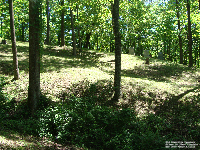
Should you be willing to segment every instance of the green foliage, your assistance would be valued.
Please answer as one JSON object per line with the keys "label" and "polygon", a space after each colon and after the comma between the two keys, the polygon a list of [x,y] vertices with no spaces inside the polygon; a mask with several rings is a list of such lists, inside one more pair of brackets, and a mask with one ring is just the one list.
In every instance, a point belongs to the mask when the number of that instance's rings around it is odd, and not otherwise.
{"label": "green foliage", "polygon": [[[194,141],[198,142],[200,137],[199,105],[200,99],[198,82],[199,78],[199,69],[193,68],[188,68],[184,65],[180,65],[165,61],[161,61],[150,58],[150,65],[141,64],[145,61],[142,57],[135,57],[123,54],[122,59],[123,66],[122,71],[122,88],[123,96],[118,106],[109,106],[107,103],[113,94],[113,83],[109,81],[110,76],[113,72],[112,64],[114,56],[109,54],[98,56],[99,54],[83,53],[86,58],[79,57],[77,58],[72,57],[64,50],[55,47],[45,52],[44,65],[44,70],[41,74],[42,79],[41,84],[41,91],[46,94],[42,96],[39,102],[40,109],[36,114],[35,118],[28,118],[28,111],[26,103],[28,76],[25,70],[28,70],[27,47],[23,43],[19,43],[18,51],[21,59],[20,64],[23,71],[20,80],[13,82],[9,82],[9,69],[12,61],[10,45],[1,45],[2,59],[1,73],[7,75],[0,75],[0,123],[1,129],[13,130],[17,133],[45,136],[53,139],[65,145],[72,143],[92,149],[162,149],[165,145],[165,141]],[[152,112],[153,114],[145,113],[146,117],[136,115],[142,108],[147,109],[147,112]],[[122,103],[127,104],[125,109],[120,107]],[[51,102],[50,96],[59,101],[55,101]],[[95,56],[100,59],[96,61]],[[92,58],[95,60],[91,62]]]}
{"label": "green foliage", "polygon": [[102,106],[96,105],[91,98],[74,98],[76,97],[70,99],[68,104],[61,105],[56,107],[51,107],[41,114],[39,127],[39,131],[40,136],[44,136],[51,137],[55,139],[60,142],[65,143],[71,142],[80,146],[84,145],[86,147],[92,149],[134,149],[157,149],[161,148],[164,144],[164,139],[160,137],[158,133],[154,132],[147,123],[143,123],[136,119],[135,115],[132,109],[118,109],[110,108],[106,106]]}

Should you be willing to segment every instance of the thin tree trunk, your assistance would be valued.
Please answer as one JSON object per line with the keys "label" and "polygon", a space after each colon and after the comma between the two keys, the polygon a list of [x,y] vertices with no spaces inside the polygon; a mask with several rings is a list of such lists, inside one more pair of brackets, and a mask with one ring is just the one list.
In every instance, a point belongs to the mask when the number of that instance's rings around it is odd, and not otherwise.
{"label": "thin tree trunk", "polygon": [[114,96],[112,100],[112,101],[117,102],[119,100],[121,93],[121,39],[120,32],[119,19],[118,21],[119,17],[119,0],[114,0],[112,17],[113,17],[113,28],[115,39],[115,67],[114,84],[114,89],[115,91]]}
{"label": "thin tree trunk", "polygon": [[192,49],[192,38],[191,27],[190,12],[190,4],[189,0],[187,0],[187,5],[188,19],[188,37],[189,43],[188,41],[189,51],[189,67],[192,67],[193,65]]}
{"label": "thin tree trunk", "polygon": [[180,31],[181,33],[180,26],[180,17],[179,8],[179,4],[178,0],[176,0],[177,16],[178,20],[178,35],[179,41],[180,55],[180,64],[183,64],[183,55],[182,42],[181,34]]}
{"label": "thin tree trunk", "polygon": [[2,37],[2,31],[3,21],[1,19],[1,39]]}
{"label": "thin tree trunk", "polygon": [[99,48],[99,36],[97,32],[97,51]]}
{"label": "thin tree trunk", "polygon": [[14,80],[18,80],[19,78],[18,62],[17,53],[16,43],[15,32],[14,19],[13,4],[13,0],[9,0],[9,2],[8,0],[9,4],[10,20],[10,25],[11,33],[12,45],[13,61],[13,66],[14,76]]}
{"label": "thin tree trunk", "polygon": [[[81,48],[81,40],[80,31],[80,27],[78,25],[78,39],[79,39],[77,43],[78,43],[78,46],[80,50]],[[79,21],[79,9],[78,5],[76,5],[77,13],[77,21]]]}
{"label": "thin tree trunk", "polygon": [[171,43],[170,40],[167,46],[167,51],[169,58],[170,61],[172,61],[171,52]]}
{"label": "thin tree trunk", "polygon": [[91,31],[90,33],[86,33],[86,42],[84,48],[87,48],[87,50],[90,45],[90,41]]}
{"label": "thin tree trunk", "polygon": [[47,34],[46,41],[45,41],[48,46],[49,44],[50,30],[49,21],[50,17],[49,6],[49,0],[46,0],[46,5],[48,6],[46,6],[47,20]]}
{"label": "thin tree trunk", "polygon": [[[199,43],[199,58],[200,56],[200,41]],[[199,1],[199,12],[200,10],[200,0]],[[200,40],[200,39],[199,38],[199,40]]]}
{"label": "thin tree trunk", "polygon": [[37,108],[39,99],[40,99],[40,53],[41,29],[40,18],[41,0],[29,0],[29,80],[28,99],[28,103],[31,114],[31,116],[33,116]]}
{"label": "thin tree trunk", "polygon": [[74,29],[74,25],[73,16],[73,12],[71,8],[70,9],[71,20],[72,34],[72,40],[73,44],[72,42],[73,50],[73,55],[76,56],[76,42]]}
{"label": "thin tree trunk", "polygon": [[[65,44],[65,36],[64,33],[65,35],[64,28],[64,7],[63,9],[62,7],[61,20],[61,46],[64,46]],[[64,5],[64,0],[61,1],[61,6],[63,7]]]}
{"label": "thin tree trunk", "polygon": [[22,32],[21,39],[24,43],[25,40],[24,31],[24,24],[26,23],[22,22]]}

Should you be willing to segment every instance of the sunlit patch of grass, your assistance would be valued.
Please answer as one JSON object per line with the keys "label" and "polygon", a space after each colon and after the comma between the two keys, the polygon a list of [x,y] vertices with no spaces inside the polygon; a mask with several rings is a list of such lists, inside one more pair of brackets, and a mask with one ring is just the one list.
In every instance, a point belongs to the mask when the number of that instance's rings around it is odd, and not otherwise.
{"label": "sunlit patch of grass", "polygon": [[92,83],[102,79],[109,79],[110,76],[109,76],[105,73],[104,72],[97,69],[98,68],[87,69],[89,68],[82,69],[84,68],[70,68],[68,69],[63,69],[58,73],[55,71],[54,71],[50,73],[42,73],[41,76],[41,88],[42,92],[46,94],[47,96],[53,98],[51,99],[56,99],[55,97],[62,91],[66,89],[68,87],[73,83],[77,83],[81,81],[86,80],[90,81]]}
{"label": "sunlit patch of grass", "polygon": [[29,47],[29,42],[17,42],[17,47],[20,46]]}
{"label": "sunlit patch of grass", "polygon": [[27,96],[28,90],[28,82],[29,84],[28,78],[28,74],[23,71],[20,71],[20,79],[12,82],[10,82],[12,78],[13,77],[9,77],[9,84],[6,84],[3,89],[2,92],[6,94],[7,96],[8,94],[11,98],[15,98],[18,101],[24,100]]}
{"label": "sunlit patch of grass", "polygon": [[[114,76],[115,57],[113,53],[102,53],[86,50],[76,56],[72,56],[72,47],[54,47],[45,45],[42,53],[41,66],[41,91],[49,97],[56,100],[56,96],[61,91],[68,87],[73,83],[79,83],[80,81],[87,80],[93,83],[97,82],[99,80],[113,80]],[[130,96],[129,92],[132,91],[133,95],[137,95],[139,93],[146,93],[138,97],[131,97],[137,100],[143,99],[147,99],[150,97],[156,101],[167,99],[171,95],[178,95],[200,84],[197,81],[200,77],[199,69],[190,69],[186,66],[172,63],[167,61],[150,58],[150,64],[146,66],[144,57],[135,56],[126,54],[122,54],[122,94]],[[20,100],[27,97],[28,83],[28,42],[18,42],[18,54],[20,73],[20,80],[16,81],[5,86],[3,90],[12,96]],[[12,67],[12,58],[11,45],[5,45],[7,46],[0,45],[0,55],[4,56],[2,62],[6,65],[2,70],[2,74],[7,73],[8,76],[12,77]],[[151,96],[148,96],[148,93],[155,93]],[[127,99],[122,98],[122,101],[127,101]],[[129,87],[128,89],[124,87]]]}

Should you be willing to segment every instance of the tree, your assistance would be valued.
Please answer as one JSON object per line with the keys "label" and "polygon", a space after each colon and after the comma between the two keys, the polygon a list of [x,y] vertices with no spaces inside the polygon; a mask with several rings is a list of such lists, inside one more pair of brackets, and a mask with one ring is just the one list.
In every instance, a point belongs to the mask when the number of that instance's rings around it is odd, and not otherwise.
{"label": "tree", "polygon": [[46,6],[47,4],[46,8],[47,20],[47,31],[46,44],[49,45],[49,40],[50,32],[50,28],[49,21],[50,17],[49,4],[49,0],[46,0]]}
{"label": "tree", "polygon": [[9,1],[9,5],[10,19],[10,23],[11,35],[12,45],[13,61],[14,80],[18,80],[19,78],[18,62],[17,53],[16,43],[15,32],[14,19],[13,4],[13,0],[9,0],[8,3]]}
{"label": "tree", "polygon": [[64,26],[64,0],[61,0],[61,8],[62,6],[61,11],[61,46],[64,46],[65,44],[65,37],[64,33],[65,35]]}
{"label": "tree", "polygon": [[180,64],[183,64],[183,55],[182,42],[181,34],[180,25],[180,17],[179,8],[179,4],[178,0],[176,0],[177,15],[178,23],[178,35],[179,41],[180,55]]}
{"label": "tree", "polygon": [[28,99],[28,104],[31,112],[31,116],[33,116],[35,111],[36,111],[40,97],[40,51],[41,47],[40,43],[41,39],[41,20],[40,16],[41,6],[41,0],[29,0],[29,80]]}
{"label": "tree", "polygon": [[188,39],[189,53],[189,67],[192,67],[193,65],[192,49],[192,36],[191,27],[190,12],[190,2],[191,1],[187,0],[187,5],[188,19]]}
{"label": "tree", "polygon": [[76,42],[74,29],[74,25],[73,16],[73,12],[71,8],[70,9],[71,22],[72,34],[72,40],[73,44],[72,42],[73,50],[73,54],[75,57],[76,53]]}
{"label": "tree", "polygon": [[115,39],[115,67],[114,84],[114,89],[115,91],[114,96],[112,100],[113,101],[117,102],[118,101],[121,94],[120,95],[121,89],[121,39],[120,34],[119,17],[119,0],[114,0],[113,8],[112,12],[113,20],[113,28]]}

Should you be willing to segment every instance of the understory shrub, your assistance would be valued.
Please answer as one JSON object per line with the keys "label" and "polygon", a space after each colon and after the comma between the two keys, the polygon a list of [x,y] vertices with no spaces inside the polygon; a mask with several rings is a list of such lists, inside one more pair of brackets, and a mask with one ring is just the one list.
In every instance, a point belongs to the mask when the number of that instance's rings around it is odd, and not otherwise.
{"label": "understory shrub", "polygon": [[146,124],[142,124],[135,116],[134,110],[128,108],[118,109],[110,108],[106,106],[102,106],[96,105],[92,99],[87,97],[83,98],[78,98],[74,97],[69,100],[67,104],[65,104],[53,107],[50,107],[41,113],[39,123],[38,132],[41,137],[50,137],[55,140],[61,143],[66,144],[70,143],[75,145],[82,146],[86,147],[90,149],[156,149],[160,149],[164,146],[165,138],[161,137],[158,132],[152,131]]}

